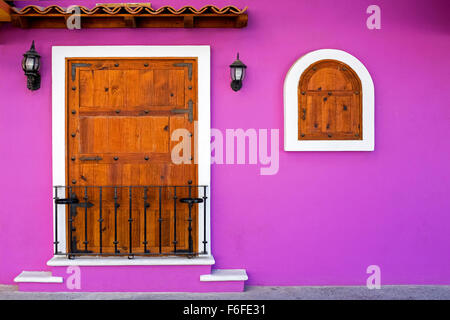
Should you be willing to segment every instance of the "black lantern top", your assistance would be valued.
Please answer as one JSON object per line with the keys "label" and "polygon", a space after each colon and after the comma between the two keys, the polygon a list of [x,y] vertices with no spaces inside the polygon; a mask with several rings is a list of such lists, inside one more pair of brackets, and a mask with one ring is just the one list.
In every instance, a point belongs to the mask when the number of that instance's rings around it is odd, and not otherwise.
{"label": "black lantern top", "polygon": [[237,59],[230,65],[231,71],[231,77],[233,81],[241,81],[244,79],[245,75],[245,69],[248,67],[240,60],[239,59],[239,52],[237,55]]}
{"label": "black lantern top", "polygon": [[35,44],[33,40],[30,50],[28,51],[23,55],[24,57],[22,61],[22,67],[25,73],[35,73],[39,71],[40,67],[40,55],[36,52],[35,48]]}

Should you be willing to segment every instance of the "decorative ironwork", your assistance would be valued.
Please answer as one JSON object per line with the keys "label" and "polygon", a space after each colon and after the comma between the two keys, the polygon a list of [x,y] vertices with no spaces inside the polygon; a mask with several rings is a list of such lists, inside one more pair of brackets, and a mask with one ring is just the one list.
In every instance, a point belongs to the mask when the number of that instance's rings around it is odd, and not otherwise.
{"label": "decorative ironwork", "polygon": [[191,82],[192,79],[193,69],[192,63],[176,63],[174,64],[173,65],[173,66],[178,67],[187,67],[188,69],[188,78]]}
{"label": "decorative ironwork", "polygon": [[76,77],[76,69],[79,67],[89,67],[93,66],[91,64],[83,63],[72,63],[71,66],[71,73],[72,81],[75,81]]}
{"label": "decorative ironwork", "polygon": [[173,109],[170,111],[174,114],[182,114],[187,113],[188,115],[188,120],[191,124],[193,121],[193,101],[190,99],[188,102],[188,108],[186,109]]}
{"label": "decorative ironwork", "polygon": [[99,161],[103,159],[103,158],[99,156],[89,157],[87,157],[83,156],[78,159],[81,161]]}
{"label": "decorative ironwork", "polygon": [[[65,255],[72,260],[77,256],[127,256],[131,259],[138,255],[149,256],[186,255],[190,257],[200,254],[207,254],[207,198],[208,185],[193,185],[191,180],[188,185],[170,186],[58,186],[54,186],[54,219],[55,223],[54,234],[54,255]],[[204,247],[194,251],[193,224],[193,209],[197,205],[204,207],[198,211],[198,215],[203,214],[203,239],[198,240]],[[180,242],[177,236],[177,227],[179,206],[188,205],[188,218],[181,218],[188,222],[186,229],[188,238],[186,246],[180,248]],[[136,218],[132,215],[138,211],[143,213],[143,250],[136,247],[136,242],[133,242],[134,224]],[[67,219],[69,244],[66,252],[59,247],[60,242],[58,236],[58,219],[63,218]],[[150,189],[157,198],[152,206],[156,216],[156,228],[151,230],[157,230],[158,234],[149,234],[148,221],[148,214],[150,206]],[[118,237],[118,228],[122,229],[127,227],[119,224],[119,214],[128,214],[128,240]],[[169,238],[164,232],[173,232],[172,239],[169,243],[173,244],[173,250],[167,251],[167,244],[163,244],[163,239]],[[111,232],[109,236],[104,236],[104,220],[110,221]],[[128,205],[124,212],[118,212],[120,205],[119,201],[125,201]],[[110,202],[113,211],[104,210],[106,200]],[[67,207],[69,214],[65,217],[64,212],[58,209],[63,206]],[[156,250],[150,250],[149,239],[155,239],[152,245]],[[162,199],[170,199],[173,204],[163,203]],[[110,244],[106,244],[110,251],[105,249],[105,241],[109,238]],[[163,223],[170,223],[169,228],[163,228]],[[98,231],[98,236],[94,243],[92,238]],[[168,211],[172,211],[168,220],[166,215]],[[83,228],[79,231],[75,228],[75,221],[77,226]],[[183,193],[189,197],[180,198]],[[92,225],[98,221],[98,228]],[[128,196],[121,191],[127,190]],[[77,244],[82,245],[82,249],[78,248]],[[93,220],[88,217],[99,217]],[[141,200],[135,200],[142,196]],[[78,209],[83,213],[80,215]]]}

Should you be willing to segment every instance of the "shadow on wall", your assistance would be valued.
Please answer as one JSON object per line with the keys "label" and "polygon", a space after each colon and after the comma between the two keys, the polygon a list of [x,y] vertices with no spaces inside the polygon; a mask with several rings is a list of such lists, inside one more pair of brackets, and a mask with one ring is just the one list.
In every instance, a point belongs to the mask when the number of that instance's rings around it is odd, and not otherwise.
{"label": "shadow on wall", "polygon": [[[432,0],[430,1],[409,1],[405,2],[403,16],[396,13],[395,24],[400,24],[406,26],[410,26],[413,28],[418,28],[424,31],[429,31],[439,33],[450,33],[450,20],[448,17],[450,10],[450,0]],[[383,5],[380,4],[382,14],[390,14],[383,10]]]}

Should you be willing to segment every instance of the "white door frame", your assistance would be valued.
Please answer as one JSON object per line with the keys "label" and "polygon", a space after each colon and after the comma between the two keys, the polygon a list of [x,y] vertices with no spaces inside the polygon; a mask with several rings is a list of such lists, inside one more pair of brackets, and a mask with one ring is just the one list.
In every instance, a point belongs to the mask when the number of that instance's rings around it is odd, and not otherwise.
{"label": "white door frame", "polygon": [[[210,195],[210,93],[210,46],[53,46],[52,51],[52,175],[53,186],[66,186],[66,146],[65,142],[66,124],[66,58],[87,58],[106,57],[121,58],[125,57],[146,58],[169,57],[197,58],[198,64],[198,129],[197,133],[198,145],[198,185],[208,185],[206,223],[207,231],[206,236],[208,256],[212,256],[211,250]],[[60,252],[66,253],[66,227],[65,210],[64,206],[58,206],[58,247]],[[201,252],[204,230],[204,214],[199,210],[198,219],[198,247]],[[53,225],[55,225],[55,218],[53,213]],[[203,190],[199,190],[199,194],[203,194]],[[53,211],[55,205],[53,202]]]}

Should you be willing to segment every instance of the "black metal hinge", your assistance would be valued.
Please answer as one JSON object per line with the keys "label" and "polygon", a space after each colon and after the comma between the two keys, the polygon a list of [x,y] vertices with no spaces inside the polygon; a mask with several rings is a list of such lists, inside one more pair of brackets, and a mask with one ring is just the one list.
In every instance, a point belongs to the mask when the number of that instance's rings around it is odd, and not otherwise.
{"label": "black metal hinge", "polygon": [[102,157],[98,156],[90,157],[87,157],[83,156],[78,159],[81,161],[98,161],[102,160]]}
{"label": "black metal hinge", "polygon": [[191,124],[193,121],[193,101],[190,99],[188,102],[188,109],[173,109],[172,108],[171,113],[176,114],[181,114],[188,113],[188,119]]}
{"label": "black metal hinge", "polygon": [[76,75],[76,68],[81,67],[91,67],[91,64],[83,63],[72,63],[71,67],[72,69],[71,71],[72,81],[75,81]]}
{"label": "black metal hinge", "polygon": [[181,67],[188,67],[188,79],[191,80],[192,80],[193,68],[192,63],[176,63],[172,66]]}

